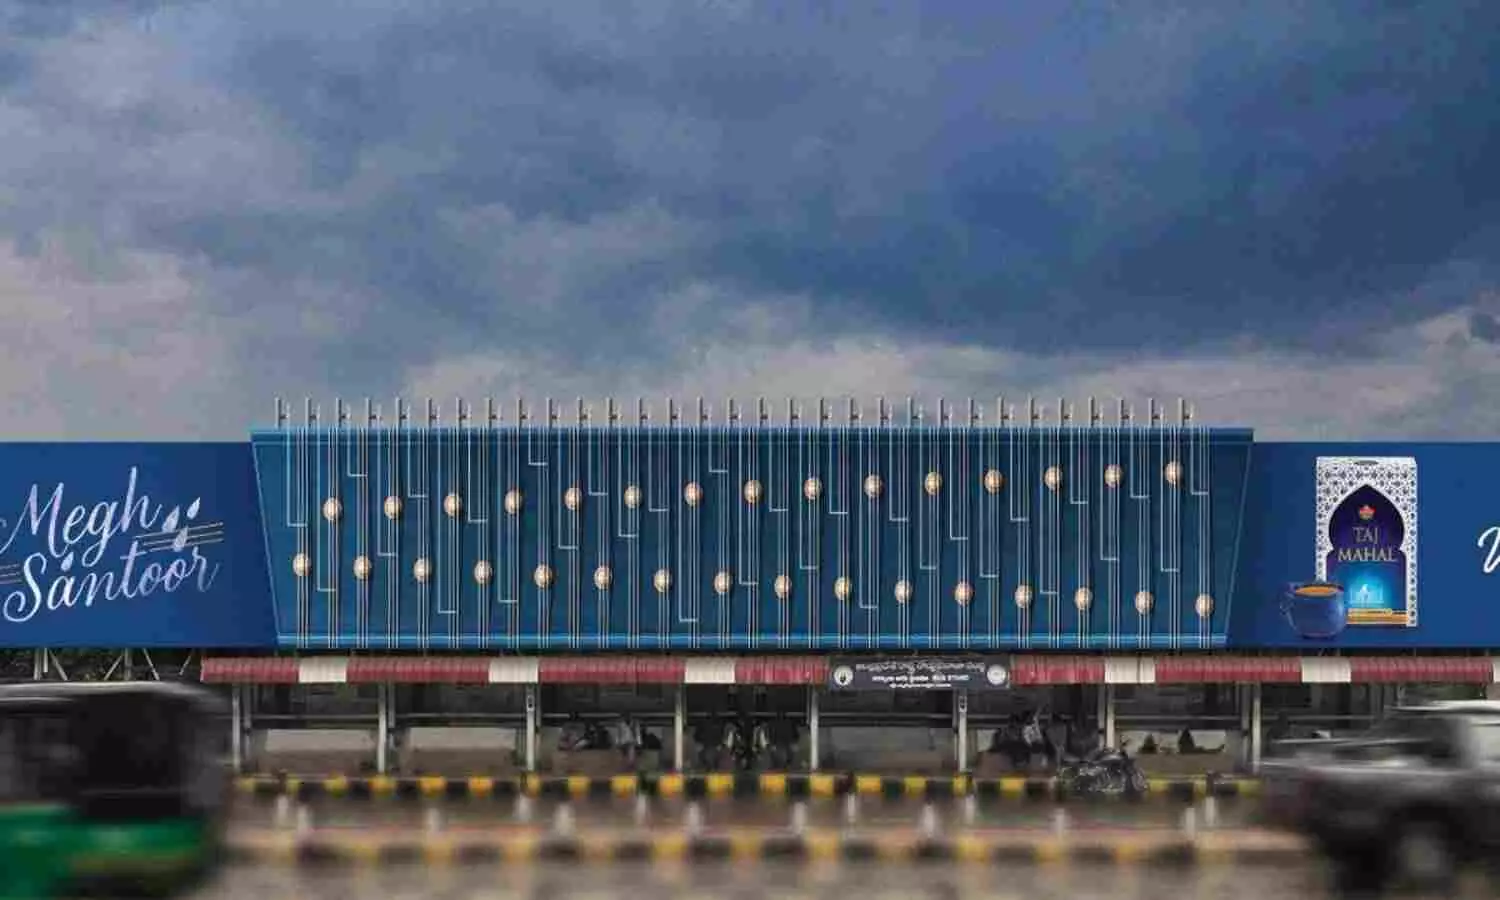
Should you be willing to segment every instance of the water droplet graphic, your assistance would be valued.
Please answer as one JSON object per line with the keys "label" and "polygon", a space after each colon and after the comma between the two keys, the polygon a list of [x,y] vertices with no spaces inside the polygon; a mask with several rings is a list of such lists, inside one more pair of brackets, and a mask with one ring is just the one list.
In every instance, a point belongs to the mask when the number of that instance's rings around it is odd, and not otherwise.
{"label": "water droplet graphic", "polygon": [[180,552],[185,549],[189,538],[189,530],[183,529],[177,535],[172,545],[173,552]]}
{"label": "water droplet graphic", "polygon": [[64,573],[69,572],[73,566],[75,557],[73,552],[69,552],[60,560],[60,570]]}
{"label": "water droplet graphic", "polygon": [[187,520],[195,520],[199,513],[201,505],[201,498],[195,498],[188,507],[186,513]]}
{"label": "water droplet graphic", "polygon": [[163,534],[172,532],[177,530],[181,513],[180,508],[174,507],[166,517],[160,530]]}

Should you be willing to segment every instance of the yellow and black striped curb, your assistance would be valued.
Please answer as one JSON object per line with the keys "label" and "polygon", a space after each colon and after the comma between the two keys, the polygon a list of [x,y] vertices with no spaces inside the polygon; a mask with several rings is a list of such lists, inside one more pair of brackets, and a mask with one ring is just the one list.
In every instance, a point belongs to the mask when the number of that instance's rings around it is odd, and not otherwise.
{"label": "yellow and black striped curb", "polygon": [[644,833],[630,836],[552,837],[513,835],[485,839],[400,836],[389,839],[308,836],[300,839],[233,840],[229,842],[230,860],[243,864],[343,868],[412,865],[524,865],[566,862],[616,863],[834,862],[961,863],[976,865],[1056,864],[1179,867],[1222,865],[1279,865],[1304,863],[1312,852],[1306,844],[1290,836],[1258,834],[1247,839],[1228,833],[1196,837],[1179,836],[1092,838],[963,835],[935,838],[895,835],[866,837],[842,834],[740,834],[701,836]]}
{"label": "yellow and black striped curb", "polygon": [[[897,776],[846,774],[723,773],[719,774],[618,775],[609,777],[524,775],[511,777],[347,777],[307,778],[291,776],[250,776],[237,779],[240,793],[262,799],[286,796],[307,800],[322,798],[368,800],[392,798],[470,800],[525,797],[571,799],[645,796],[669,798],[832,798],[852,795],[893,799],[940,799],[973,795],[980,799],[1059,801],[1071,799],[1097,799],[1096,795],[1071,796],[1065,783],[1052,778],[975,778],[967,776]],[[1186,778],[1150,779],[1145,794],[1106,795],[1105,799],[1167,799],[1189,802],[1211,796],[1225,800],[1258,795],[1258,780],[1212,775]]]}

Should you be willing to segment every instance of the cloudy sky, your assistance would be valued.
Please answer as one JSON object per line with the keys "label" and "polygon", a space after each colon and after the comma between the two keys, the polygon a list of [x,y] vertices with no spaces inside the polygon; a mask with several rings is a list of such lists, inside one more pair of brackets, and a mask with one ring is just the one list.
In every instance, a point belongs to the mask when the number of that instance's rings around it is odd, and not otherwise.
{"label": "cloudy sky", "polygon": [[1284,438],[1494,438],[1500,422],[1500,3],[1492,2],[1029,3],[857,3],[755,0],[479,2],[453,0],[192,2],[0,0],[0,407],[9,437],[234,438],[270,422],[274,397],[470,397],[840,397],[1190,397],[1206,420]]}

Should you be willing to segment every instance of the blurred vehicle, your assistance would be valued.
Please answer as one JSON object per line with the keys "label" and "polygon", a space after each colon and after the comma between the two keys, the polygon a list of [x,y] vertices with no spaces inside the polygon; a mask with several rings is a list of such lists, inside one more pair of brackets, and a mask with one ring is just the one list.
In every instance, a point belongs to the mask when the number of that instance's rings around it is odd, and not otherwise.
{"label": "blurred vehicle", "polygon": [[1277,747],[1287,754],[1262,764],[1268,812],[1275,821],[1309,835],[1346,878],[1366,884],[1382,884],[1397,878],[1431,885],[1452,879],[1463,865],[1491,857],[1500,846],[1500,702],[1454,702],[1398,710],[1366,734],[1355,738],[1285,741]]}
{"label": "blurred vehicle", "polygon": [[131,683],[22,684],[0,687],[0,870],[5,872],[0,894],[52,896],[60,891],[93,887],[172,892],[212,872],[220,857],[231,783],[220,753],[222,703],[212,694],[183,684]]}

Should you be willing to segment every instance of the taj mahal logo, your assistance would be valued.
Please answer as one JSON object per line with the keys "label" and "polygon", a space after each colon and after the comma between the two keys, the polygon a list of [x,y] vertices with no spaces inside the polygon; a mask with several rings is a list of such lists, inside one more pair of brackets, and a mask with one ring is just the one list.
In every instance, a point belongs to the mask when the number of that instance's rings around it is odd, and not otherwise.
{"label": "taj mahal logo", "polygon": [[1316,462],[1316,583],[1338,592],[1342,616],[1348,626],[1415,626],[1417,622],[1417,464],[1412,457],[1319,457]]}

